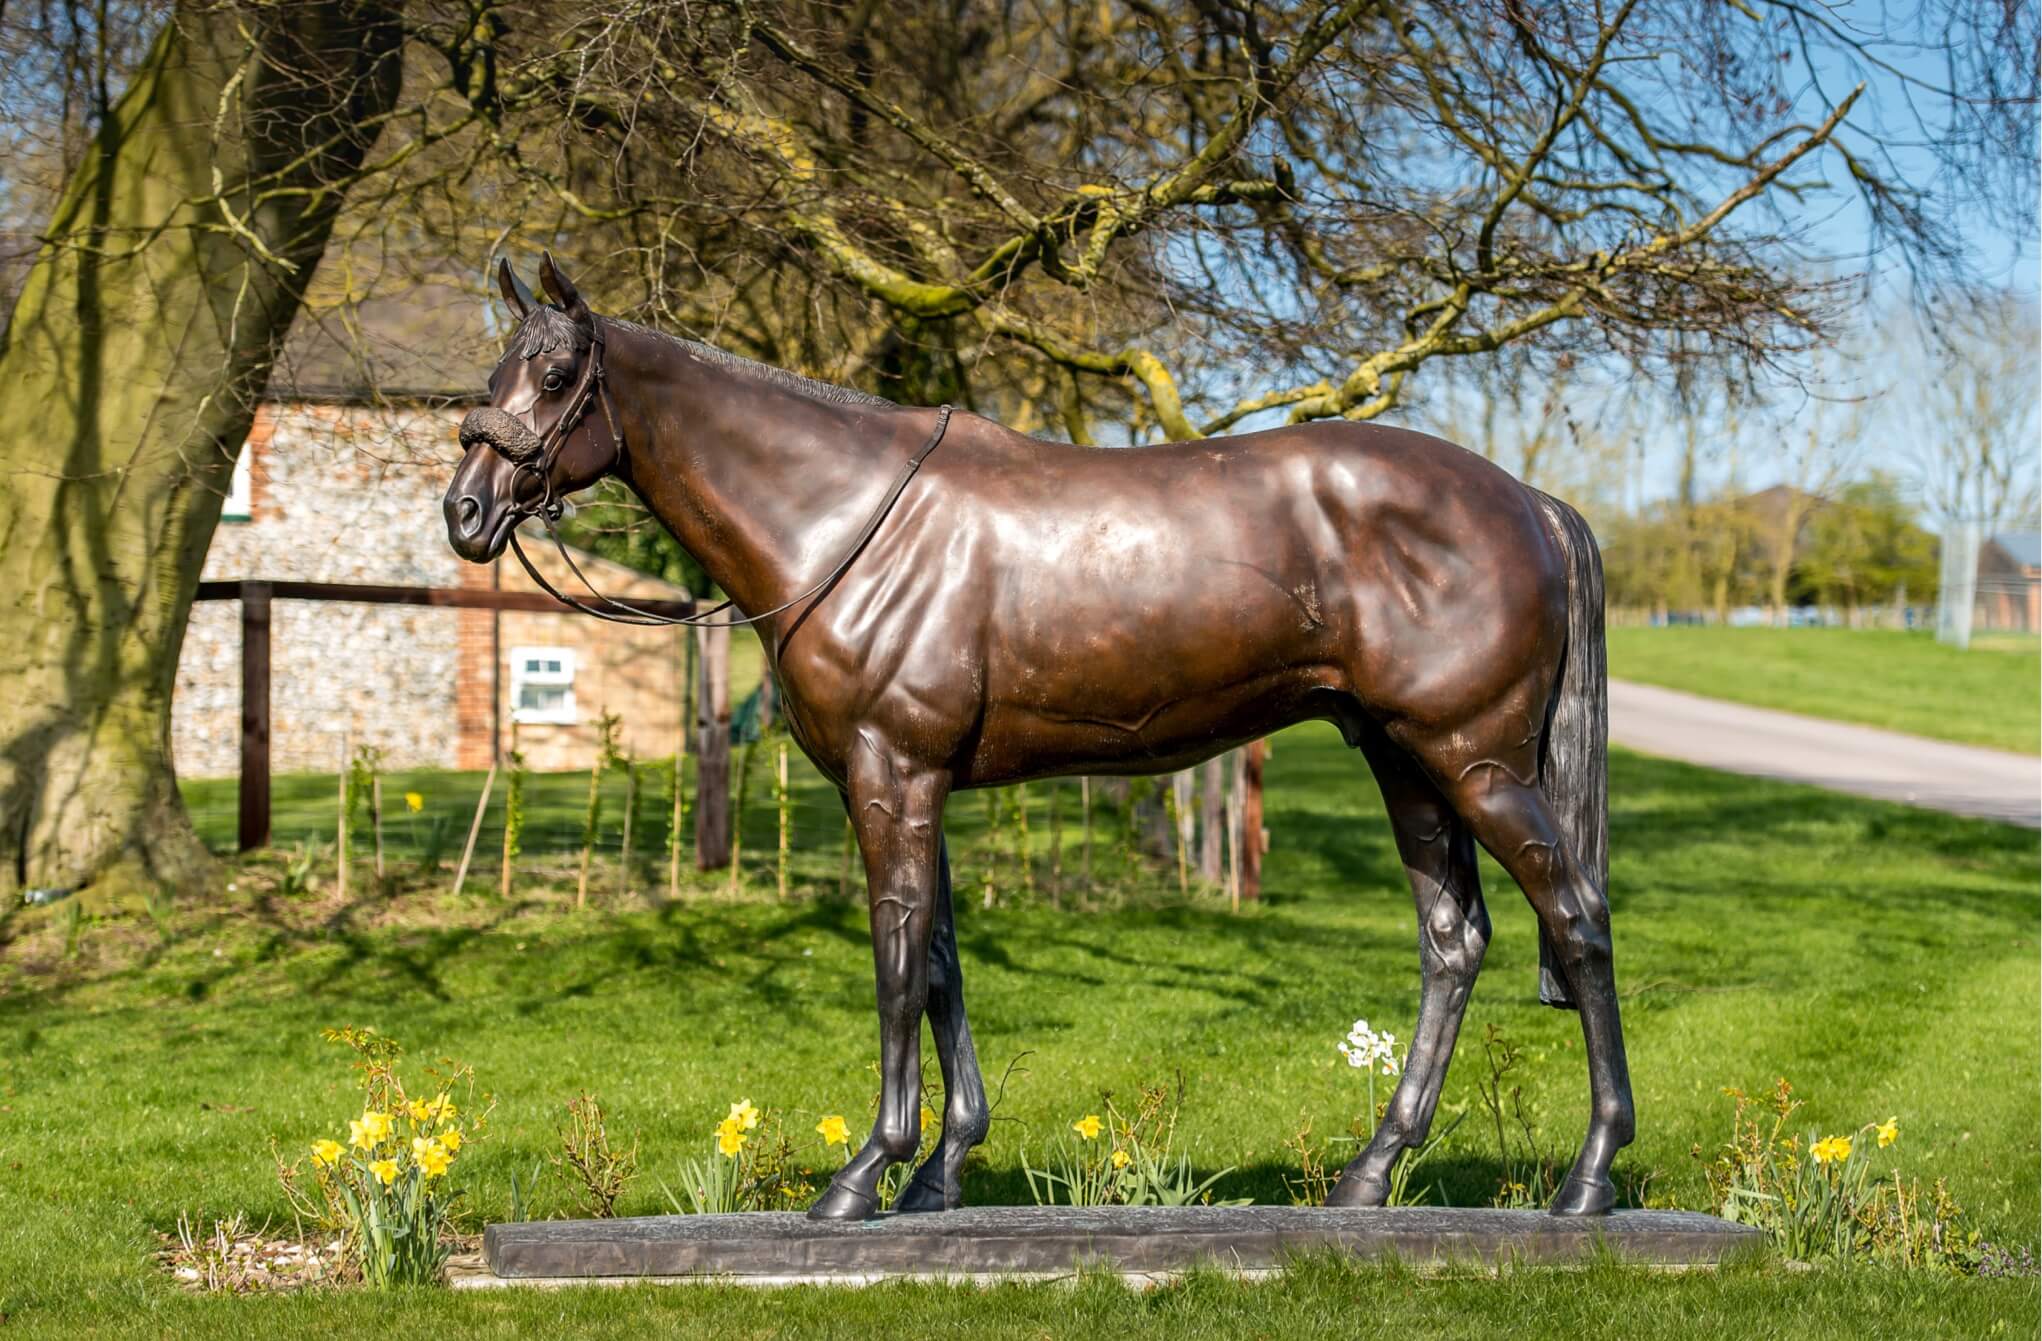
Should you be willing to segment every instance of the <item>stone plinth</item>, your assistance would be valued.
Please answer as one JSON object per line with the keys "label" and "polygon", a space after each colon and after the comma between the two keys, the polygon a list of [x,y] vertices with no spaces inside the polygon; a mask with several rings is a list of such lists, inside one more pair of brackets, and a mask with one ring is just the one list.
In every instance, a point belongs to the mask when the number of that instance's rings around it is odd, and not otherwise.
{"label": "stone plinth", "polygon": [[979,1207],[932,1215],[891,1216],[858,1224],[817,1223],[796,1212],[498,1224],[487,1229],[482,1263],[455,1276],[458,1285],[727,1280],[752,1284],[861,1283],[893,1278],[967,1279],[1064,1276],[1088,1267],[1151,1280],[1204,1264],[1247,1275],[1275,1271],[1292,1254],[1334,1250],[1362,1260],[1393,1256],[1414,1266],[1484,1263],[1566,1264],[1583,1260],[1604,1249],[1627,1261],[1664,1266],[1708,1265],[1761,1237],[1755,1230],[1691,1211],[1621,1211],[1603,1218],[1560,1219],[1535,1211],[1448,1208],[1344,1209],[1251,1206],[1166,1208]]}

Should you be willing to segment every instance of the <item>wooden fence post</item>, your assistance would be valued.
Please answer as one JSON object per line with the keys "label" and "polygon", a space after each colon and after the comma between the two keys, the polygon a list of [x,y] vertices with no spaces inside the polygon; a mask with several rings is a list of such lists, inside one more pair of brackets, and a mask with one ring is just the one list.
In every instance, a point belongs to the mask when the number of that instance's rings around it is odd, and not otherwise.
{"label": "wooden fence post", "polygon": [[242,853],[270,845],[271,835],[271,583],[252,581],[241,584],[242,683],[241,688],[241,755],[239,781],[238,848]]}
{"label": "wooden fence post", "polygon": [[1268,748],[1266,740],[1255,740],[1243,749],[1241,824],[1241,898],[1251,901],[1259,901],[1261,893],[1264,815],[1263,777]]}
{"label": "wooden fence post", "polygon": [[499,767],[498,762],[492,761],[485,778],[485,783],[477,803],[452,891],[456,896],[461,893],[466,880]]}
{"label": "wooden fence post", "polygon": [[374,873],[378,887],[378,893],[386,895],[390,893],[386,880],[383,843],[381,793],[381,771],[380,750],[371,775],[369,794],[369,812],[374,844]]}
{"label": "wooden fence post", "polygon": [[1225,781],[1226,759],[1223,754],[1206,761],[1200,770],[1199,845],[1199,871],[1204,880],[1216,886],[1221,883],[1224,875],[1224,836],[1226,820]]}
{"label": "wooden fence post", "polygon": [[340,897],[344,902],[349,895],[350,872],[349,847],[349,784],[351,772],[351,739],[345,730],[342,734],[338,778],[338,810],[336,830],[336,887]]}
{"label": "wooden fence post", "polygon": [[685,756],[682,749],[677,748],[673,756],[671,810],[668,846],[667,893],[669,899],[677,900],[679,896],[681,852],[683,841],[683,829],[687,815],[686,782],[684,770]]}
{"label": "wooden fence post", "polygon": [[1089,895],[1093,887],[1093,846],[1091,788],[1091,777],[1082,775],[1079,780],[1082,835],[1082,880]]}
{"label": "wooden fence post", "polygon": [[1241,814],[1242,788],[1240,779],[1244,756],[1239,750],[1232,753],[1234,780],[1226,798],[1228,843],[1227,848],[1227,883],[1231,910],[1238,913],[1241,900]]}
{"label": "wooden fence post", "polygon": [[1170,814],[1175,830],[1175,846],[1180,894],[1188,893],[1190,856],[1195,830],[1195,813],[1192,806],[1194,791],[1194,773],[1187,769],[1172,775],[1169,794]]}
{"label": "wooden fence post", "polygon": [[635,762],[627,753],[622,762],[626,786],[624,815],[621,839],[621,855],[618,888],[619,900],[628,898],[631,887],[631,869],[633,857],[633,826],[639,798],[639,778]]}
{"label": "wooden fence post", "polygon": [[791,813],[787,742],[783,739],[776,742],[776,781],[775,794],[778,813],[778,848],[776,870],[776,890],[778,899],[784,901],[788,897]]}
{"label": "wooden fence post", "polygon": [[1049,886],[1052,910],[1061,911],[1062,879],[1062,852],[1063,844],[1060,802],[1060,784],[1056,778],[1047,780],[1049,839]]}
{"label": "wooden fence post", "polygon": [[712,627],[698,631],[700,680],[697,703],[696,856],[699,870],[719,869],[731,862],[730,732],[729,629]]}

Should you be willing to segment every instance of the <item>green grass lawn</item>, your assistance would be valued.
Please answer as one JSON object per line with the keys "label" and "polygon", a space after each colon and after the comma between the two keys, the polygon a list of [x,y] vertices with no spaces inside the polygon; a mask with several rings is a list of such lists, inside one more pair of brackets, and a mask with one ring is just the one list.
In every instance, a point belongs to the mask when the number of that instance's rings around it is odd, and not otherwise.
{"label": "green grass lawn", "polygon": [[[89,915],[71,905],[0,913],[0,1305],[7,1335],[862,1335],[1327,1335],[1377,1331],[1429,1335],[2034,1336],[2037,1284],[1865,1269],[1790,1271],[1775,1262],[1679,1276],[1615,1268],[1436,1277],[1312,1261],[1261,1285],[1204,1277],[1139,1295],[1105,1281],[987,1290],[903,1284],[865,1291],[659,1288],[201,1298],[179,1293],[150,1259],[180,1215],[286,1218],[269,1157],[341,1127],[354,1102],[344,1056],[317,1033],[350,1022],[396,1035],[418,1056],[468,1060],[497,1101],[491,1136],[457,1165],[472,1225],[506,1214],[511,1180],[553,1149],[563,1102],[585,1088],[602,1096],[614,1130],[638,1136],[645,1172],[619,1205],[624,1214],[661,1210],[659,1186],[738,1097],[787,1114],[798,1131],[822,1113],[870,1114],[876,1034],[864,910],[837,897],[833,797],[801,773],[796,899],[774,903],[756,866],[736,901],[704,883],[673,904],[617,896],[606,878],[588,911],[533,877],[513,901],[447,895],[443,876],[389,899],[273,898],[274,858],[230,869],[235,892],[148,916]],[[1706,1206],[1700,1160],[1728,1131],[1727,1084],[1754,1090],[1789,1076],[1824,1132],[1897,1115],[1903,1135],[1881,1162],[1947,1182],[1980,1231],[2000,1242],[2034,1245],[2038,1210],[2038,861],[2033,833],[1620,754],[1613,761],[1616,943],[1641,1129],[1617,1176],[1652,1204]],[[979,907],[988,857],[978,796],[953,803],[962,949],[979,1049],[995,1086],[1011,1062],[991,1139],[966,1179],[974,1203],[1027,1201],[1021,1158],[1102,1100],[1182,1075],[1182,1138],[1225,1195],[1286,1202],[1287,1138],[1308,1118],[1320,1138],[1346,1130],[1364,1100],[1333,1044],[1357,1016],[1408,1037],[1417,989],[1411,902],[1366,772],[1328,728],[1281,735],[1270,768],[1268,902],[1233,917],[1220,900],[1130,887],[1105,816],[1097,856],[1113,886],[1056,913],[1019,887],[1011,860],[992,865],[998,907]],[[1477,1094],[1486,1025],[1524,1045],[1521,1083],[1542,1140],[1571,1156],[1587,1099],[1575,1017],[1535,1005],[1535,927],[1521,897],[1488,867],[1495,937],[1442,1106],[1472,1114],[1417,1181],[1454,1204],[1486,1203],[1500,1170]],[[538,1214],[569,1213],[570,1187],[548,1172],[535,1197]],[[750,816],[747,843],[769,845],[771,812]],[[1047,827],[1038,790],[1031,819],[1039,855]]]}
{"label": "green grass lawn", "polygon": [[1944,646],[1927,634],[1876,630],[1685,627],[1612,627],[1608,633],[1610,674],[1615,677],[1763,707],[1864,724],[1961,743],[2036,754],[2042,738],[2042,642],[2031,639],[1982,640],[1967,652]]}

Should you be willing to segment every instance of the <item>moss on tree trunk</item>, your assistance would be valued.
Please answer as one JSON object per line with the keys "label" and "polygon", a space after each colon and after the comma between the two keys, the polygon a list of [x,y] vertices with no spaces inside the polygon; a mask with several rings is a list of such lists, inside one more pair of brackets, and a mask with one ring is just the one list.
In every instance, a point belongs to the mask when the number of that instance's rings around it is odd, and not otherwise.
{"label": "moss on tree trunk", "polygon": [[380,4],[299,2],[272,6],[180,5],[69,182],[0,345],[0,385],[7,388],[0,444],[6,506],[0,513],[0,795],[0,895],[22,887],[142,884],[188,888],[209,866],[178,795],[169,749],[170,702],[183,631],[237,452],[330,230],[348,177],[359,169],[373,132],[353,129],[392,107],[397,94],[400,46],[394,12]]}

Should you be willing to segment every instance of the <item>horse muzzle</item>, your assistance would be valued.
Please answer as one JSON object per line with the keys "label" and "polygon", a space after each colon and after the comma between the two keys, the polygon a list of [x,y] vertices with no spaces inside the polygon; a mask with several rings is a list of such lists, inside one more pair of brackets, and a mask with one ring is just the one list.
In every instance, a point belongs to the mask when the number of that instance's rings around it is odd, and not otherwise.
{"label": "horse muzzle", "polygon": [[443,499],[443,510],[449,544],[459,557],[470,562],[489,562],[501,553],[509,533],[525,513],[516,496],[521,464],[537,461],[541,441],[518,420],[499,410],[486,406],[469,414],[461,425],[460,438],[465,454]]}

